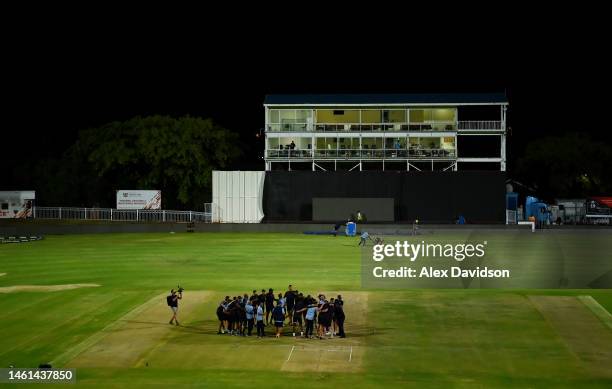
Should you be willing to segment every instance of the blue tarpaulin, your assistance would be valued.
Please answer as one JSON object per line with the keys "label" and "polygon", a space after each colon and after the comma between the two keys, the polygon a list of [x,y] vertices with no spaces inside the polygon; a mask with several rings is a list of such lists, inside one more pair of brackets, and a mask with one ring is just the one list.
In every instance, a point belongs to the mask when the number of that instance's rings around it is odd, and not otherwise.
{"label": "blue tarpaulin", "polygon": [[346,225],[346,229],[345,231],[347,236],[355,236],[356,234],[356,230],[357,226],[356,223],[352,222],[348,222]]}

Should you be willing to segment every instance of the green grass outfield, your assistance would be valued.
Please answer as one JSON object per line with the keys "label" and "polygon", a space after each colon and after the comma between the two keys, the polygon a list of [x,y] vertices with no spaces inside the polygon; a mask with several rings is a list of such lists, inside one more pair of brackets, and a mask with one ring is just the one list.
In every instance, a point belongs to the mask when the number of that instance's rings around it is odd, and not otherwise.
{"label": "green grass outfield", "polygon": [[[67,290],[0,293],[1,319],[0,366],[34,367],[53,360],[55,366],[77,367],[78,386],[109,387],[178,387],[184,386],[223,387],[401,387],[612,387],[612,330],[601,316],[597,316],[576,296],[590,295],[606,310],[612,313],[612,290],[361,290],[360,253],[353,238],[293,234],[247,233],[150,234],[51,236],[40,242],[0,245],[0,282],[0,286],[90,284],[101,286]],[[289,283],[310,294],[322,291],[345,295],[347,316],[347,339],[322,340],[242,338],[216,335],[215,307],[223,295],[270,287],[283,292]],[[514,256],[528,255],[546,258],[546,236],[521,232],[524,245],[517,245],[515,233],[501,232],[489,236],[489,241],[512,246]],[[181,327],[168,326],[169,312],[164,305],[163,294],[178,283],[186,288]],[[591,239],[607,239],[611,235],[567,234],[563,241],[574,246],[592,247]],[[437,238],[457,238],[440,233]]]}

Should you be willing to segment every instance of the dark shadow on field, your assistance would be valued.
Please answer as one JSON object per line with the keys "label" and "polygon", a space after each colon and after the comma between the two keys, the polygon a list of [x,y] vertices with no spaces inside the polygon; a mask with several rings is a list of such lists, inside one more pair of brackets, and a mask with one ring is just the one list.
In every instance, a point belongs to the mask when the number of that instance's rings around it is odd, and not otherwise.
{"label": "dark shadow on field", "polygon": [[[183,331],[181,332],[186,332],[196,334],[207,334],[211,335],[213,334],[217,335],[218,324],[205,325],[206,321],[201,321],[197,322],[192,322],[188,325],[181,325],[177,327]],[[212,323],[212,321],[208,321]]]}
{"label": "dark shadow on field", "polygon": [[[162,327],[166,327],[182,329],[189,329],[194,330],[195,333],[197,329],[199,333],[209,333],[206,331],[201,330],[201,327],[198,327],[196,323],[189,325],[184,325],[182,324],[178,326],[169,324],[167,321],[160,322],[154,321],[149,321],[127,320],[121,320],[120,323],[133,324],[142,324],[148,326],[139,326],[138,329],[140,330],[156,328]],[[107,330],[107,332],[120,332],[126,330],[123,328],[118,328],[114,329]]]}
{"label": "dark shadow on field", "polygon": [[602,289],[611,288],[612,286],[612,270],[610,270],[599,277],[595,279],[588,284],[589,287],[596,289]]}
{"label": "dark shadow on field", "polygon": [[[192,322],[187,325],[181,325],[176,328],[183,332],[195,334],[210,335],[217,335],[218,327],[218,322],[210,320],[204,320],[200,321]],[[397,330],[396,328],[378,327],[363,325],[351,325],[349,330],[346,331],[347,337],[354,338],[365,338],[374,334],[384,334],[391,331]],[[292,326],[286,325],[283,328],[283,336],[288,337],[292,337]],[[265,328],[266,333],[273,338],[274,326],[268,324]],[[256,337],[255,328],[251,336]],[[229,338],[229,335],[224,335],[222,335]]]}

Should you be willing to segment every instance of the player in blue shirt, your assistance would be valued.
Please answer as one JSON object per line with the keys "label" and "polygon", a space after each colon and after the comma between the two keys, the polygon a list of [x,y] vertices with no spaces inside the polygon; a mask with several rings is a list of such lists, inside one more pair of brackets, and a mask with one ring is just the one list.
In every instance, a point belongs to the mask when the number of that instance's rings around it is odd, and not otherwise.
{"label": "player in blue shirt", "polygon": [[[254,318],[255,310],[252,304],[252,299],[248,301],[247,302],[245,306],[245,310],[247,325],[248,329],[247,336],[251,336],[252,331],[254,324]],[[244,329],[243,327],[243,331],[244,333]]]}
{"label": "player in blue shirt", "polygon": [[[317,309],[317,304],[311,304],[306,307],[297,311],[296,309],[296,313],[306,312],[305,316],[306,328],[305,332],[304,337],[308,338],[312,338],[314,329],[314,323],[316,315]],[[309,299],[306,299],[310,302],[313,302]]]}
{"label": "player in blue shirt", "polygon": [[256,300],[254,309],[255,311],[255,317],[257,330],[257,334],[258,338],[264,337],[265,335],[263,318],[264,320],[264,311],[262,305],[263,304],[260,304],[258,300]]}
{"label": "player in blue shirt", "polygon": [[366,245],[367,239],[369,239],[371,240],[369,233],[367,231],[363,231],[360,237],[360,241],[358,244],[358,246],[361,246],[363,244],[364,248]]}

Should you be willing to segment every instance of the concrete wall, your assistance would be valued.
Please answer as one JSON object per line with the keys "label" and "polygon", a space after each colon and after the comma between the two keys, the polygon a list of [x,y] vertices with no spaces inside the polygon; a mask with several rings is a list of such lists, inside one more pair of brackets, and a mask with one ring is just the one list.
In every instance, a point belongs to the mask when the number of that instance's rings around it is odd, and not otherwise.
{"label": "concrete wall", "polygon": [[128,233],[137,232],[141,233],[150,232],[185,232],[187,228],[187,224],[181,223],[139,223],[118,222],[96,223],[76,223],[54,222],[44,221],[40,222],[32,221],[22,221],[24,222],[4,223],[0,223],[0,235],[5,236],[49,235],[80,234],[115,233]]}
{"label": "concrete wall", "polygon": [[[144,223],[110,222],[71,223],[50,221],[37,221],[25,220],[23,221],[0,221],[0,236],[50,235],[114,233],[168,233],[172,232],[183,233],[187,231],[187,223]],[[247,223],[241,224],[233,223],[195,224],[195,232],[251,232],[302,233],[306,231],[331,231],[333,227],[329,224],[296,224],[274,223],[260,224]],[[527,232],[531,231],[527,226],[505,225],[420,225],[420,232],[426,234],[435,231],[481,231],[485,230],[506,231],[521,230]],[[359,231],[366,230],[372,234],[409,235],[413,226],[405,224],[366,224],[357,227]],[[535,232],[539,233],[549,233],[569,230],[589,233],[600,230],[608,233],[612,230],[611,226],[562,226]]]}

